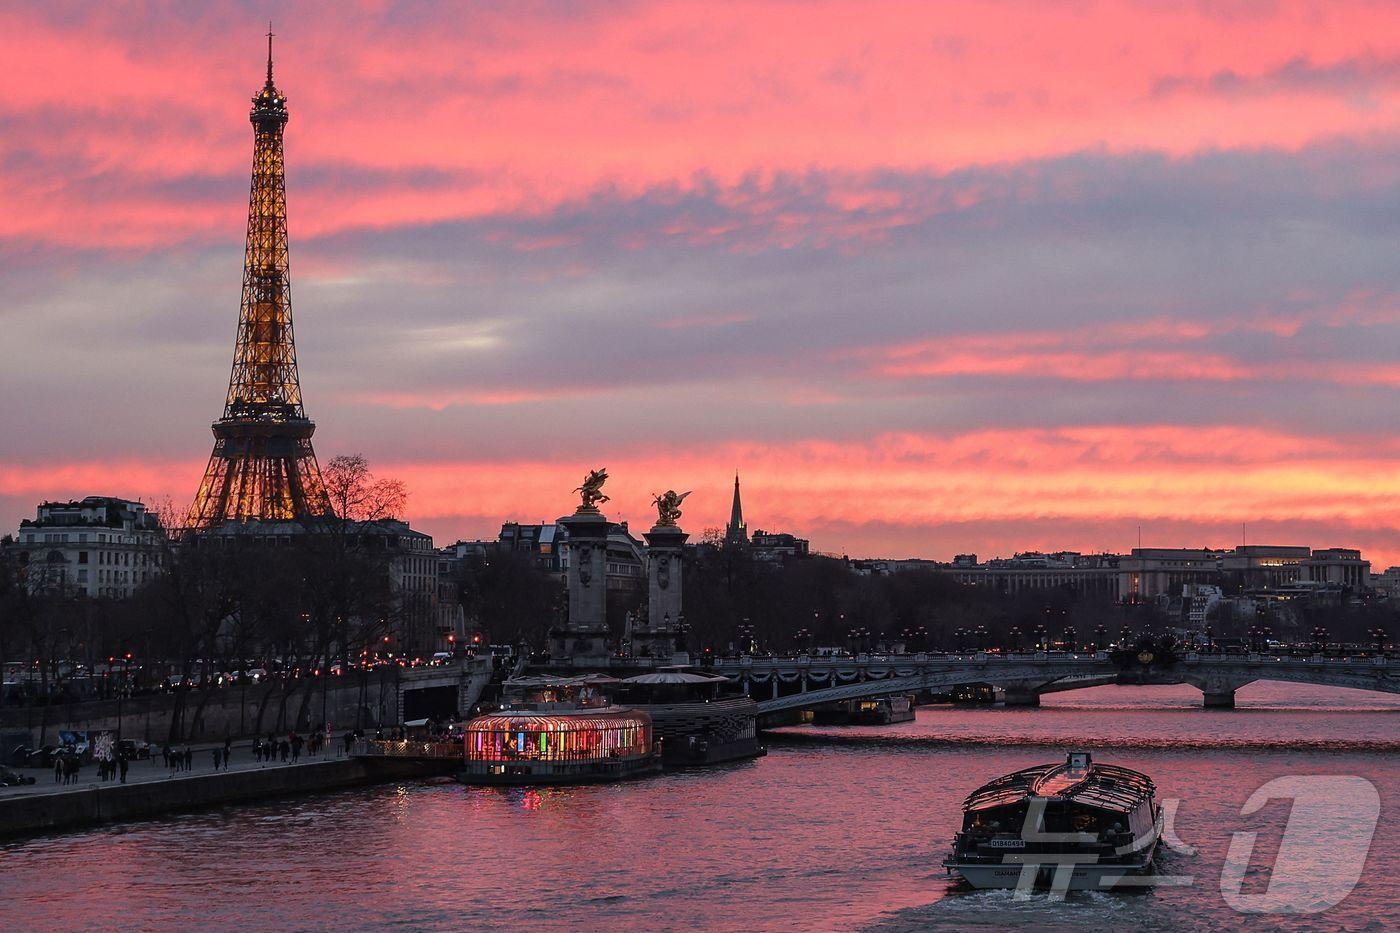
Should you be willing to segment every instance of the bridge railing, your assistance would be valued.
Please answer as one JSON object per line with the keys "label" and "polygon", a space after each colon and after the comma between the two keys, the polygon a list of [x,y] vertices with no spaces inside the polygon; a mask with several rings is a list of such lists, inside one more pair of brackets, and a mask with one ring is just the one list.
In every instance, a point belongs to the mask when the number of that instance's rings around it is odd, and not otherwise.
{"label": "bridge railing", "polygon": [[1182,655],[1182,661],[1193,664],[1217,665],[1254,664],[1282,664],[1290,665],[1364,667],[1389,667],[1394,662],[1381,654],[1337,656],[1321,655],[1301,656],[1269,653],[1251,653],[1238,655],[1188,652]]}
{"label": "bridge railing", "polygon": [[462,742],[437,742],[410,740],[373,740],[361,739],[354,744],[353,755],[363,757],[380,757],[421,759],[426,758],[439,759],[464,758],[464,747]]}
{"label": "bridge railing", "polygon": [[1108,661],[1109,652],[1028,651],[1024,652],[1006,652],[922,653],[905,655],[860,655],[852,657],[769,656],[716,659],[711,666],[719,671],[738,671],[778,667],[791,668],[883,668],[893,666],[910,666],[939,665],[949,663],[981,663],[1011,661],[1049,663],[1077,663],[1087,661]]}
{"label": "bridge railing", "polygon": [[[987,663],[1012,662],[1041,663],[1075,663],[1110,660],[1109,652],[1029,651],[1025,652],[923,653],[908,655],[862,655],[851,657],[770,656],[717,659],[712,666],[715,670],[730,673],[777,668],[858,669],[934,665],[950,663]],[[1236,654],[1187,651],[1178,656],[1180,661],[1193,664],[1227,665],[1244,663],[1327,665],[1344,665],[1358,667],[1387,667],[1398,662],[1383,655],[1361,653],[1343,656],[1316,654],[1310,656],[1271,652],[1255,652]]]}

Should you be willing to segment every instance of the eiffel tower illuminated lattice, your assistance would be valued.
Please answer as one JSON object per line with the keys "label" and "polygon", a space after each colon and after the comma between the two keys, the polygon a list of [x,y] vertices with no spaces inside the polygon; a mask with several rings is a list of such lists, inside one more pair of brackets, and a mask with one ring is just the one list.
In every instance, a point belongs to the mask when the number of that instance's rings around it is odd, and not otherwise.
{"label": "eiffel tower illuminated lattice", "polygon": [[223,416],[212,425],[215,446],[187,520],[190,529],[205,530],[233,521],[321,517],[331,510],[311,441],[315,425],[305,416],[299,383],[292,323],[282,134],[288,119],[286,99],[273,82],[272,34],[269,30],[266,86],[252,99],[250,118],[255,133],[251,187],[240,314],[232,372]]}

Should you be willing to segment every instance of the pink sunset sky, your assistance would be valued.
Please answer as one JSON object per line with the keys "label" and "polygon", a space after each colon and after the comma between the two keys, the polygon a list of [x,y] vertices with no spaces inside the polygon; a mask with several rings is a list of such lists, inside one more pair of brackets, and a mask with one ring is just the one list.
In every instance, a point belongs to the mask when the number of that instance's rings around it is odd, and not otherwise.
{"label": "pink sunset sky", "polygon": [[409,520],[444,543],[566,513],[586,468],[607,466],[612,517],[648,524],[650,492],[691,488],[683,524],[695,534],[726,519],[734,470],[741,471],[749,526],[804,534],[819,550],[863,556],[999,555],[1027,549],[1125,550],[1137,544],[1199,546],[1250,542],[1361,547],[1380,569],[1400,559],[1400,5],[1389,2],[615,2],[47,4],[0,8],[0,484],[0,530],[13,530],[41,499],[103,494],[189,502],[213,442],[207,426],[222,411],[237,316],[251,144],[249,98],[262,84],[266,20],[277,21],[277,82],[290,98],[286,145],[294,304],[302,384],[320,458],[357,451],[410,487]]}

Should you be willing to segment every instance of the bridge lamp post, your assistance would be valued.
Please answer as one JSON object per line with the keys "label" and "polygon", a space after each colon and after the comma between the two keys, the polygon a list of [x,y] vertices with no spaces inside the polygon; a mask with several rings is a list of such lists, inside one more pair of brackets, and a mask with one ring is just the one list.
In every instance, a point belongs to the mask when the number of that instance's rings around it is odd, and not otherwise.
{"label": "bridge lamp post", "polygon": [[987,646],[987,630],[985,625],[978,625],[976,629],[977,645],[980,650],[986,650]]}
{"label": "bridge lamp post", "polygon": [[1208,652],[1213,652],[1214,648],[1214,635],[1212,626],[1207,625],[1205,630],[1206,640],[1206,645]]}
{"label": "bridge lamp post", "polygon": [[1368,631],[1368,634],[1375,644],[1375,653],[1379,656],[1383,656],[1387,639],[1387,634],[1383,628],[1378,627]]}
{"label": "bridge lamp post", "polygon": [[754,637],[754,628],[748,617],[744,617],[737,629],[738,638],[739,640],[738,647],[741,654],[746,652],[752,655],[756,650],[756,643]]}
{"label": "bridge lamp post", "polygon": [[1106,627],[1102,624],[1098,624],[1095,629],[1095,641],[1096,651],[1102,651],[1105,645],[1106,631]]}
{"label": "bridge lamp post", "polygon": [[1062,634],[1065,641],[1066,650],[1073,652],[1077,649],[1077,630],[1072,626],[1066,626]]}
{"label": "bridge lamp post", "polygon": [[1328,639],[1328,632],[1324,627],[1318,626],[1311,631],[1313,653],[1316,654],[1321,652]]}
{"label": "bridge lamp post", "polygon": [[1011,649],[1014,651],[1019,651],[1022,632],[1019,626],[1013,625],[1009,631],[1009,635],[1011,643]]}
{"label": "bridge lamp post", "polygon": [[1035,628],[1036,644],[1039,651],[1048,651],[1048,632],[1045,625],[1039,624]]}
{"label": "bridge lamp post", "polygon": [[[122,685],[118,683],[117,692],[117,735],[116,740],[119,744],[122,739],[122,710],[123,692]],[[109,657],[108,669],[109,673],[115,661],[115,657]]]}

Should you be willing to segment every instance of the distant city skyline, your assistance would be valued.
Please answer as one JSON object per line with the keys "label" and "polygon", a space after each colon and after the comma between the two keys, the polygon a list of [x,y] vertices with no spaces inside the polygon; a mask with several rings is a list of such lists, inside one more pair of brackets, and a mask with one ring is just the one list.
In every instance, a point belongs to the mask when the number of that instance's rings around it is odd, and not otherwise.
{"label": "distant city skyline", "polygon": [[692,534],[727,523],[737,465],[747,526],[809,537],[815,550],[873,557],[1007,556],[1021,550],[1125,551],[1145,547],[1232,547],[1246,522],[1251,543],[1361,548],[1377,570],[1400,562],[1400,225],[1400,9],[1356,3],[1228,5],[1219,12],[1112,4],[1068,10],[1031,4],[835,4],[802,9],[803,30],[791,31],[792,4],[515,6],[329,14],[330,6],[218,3],[158,10],[11,8],[0,11],[0,49],[11,66],[0,94],[0,271],[6,283],[0,381],[0,532],[12,533],[40,500],[98,495],[191,502],[226,386],[247,206],[248,98],[262,83],[265,19],[276,17],[278,83],[289,99],[287,195],[301,378],[322,458],[357,451],[410,490],[407,518],[442,544],[564,514],[586,469],[609,467],[609,516],[642,526],[655,491],[692,488],[683,524]]}

